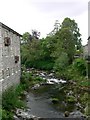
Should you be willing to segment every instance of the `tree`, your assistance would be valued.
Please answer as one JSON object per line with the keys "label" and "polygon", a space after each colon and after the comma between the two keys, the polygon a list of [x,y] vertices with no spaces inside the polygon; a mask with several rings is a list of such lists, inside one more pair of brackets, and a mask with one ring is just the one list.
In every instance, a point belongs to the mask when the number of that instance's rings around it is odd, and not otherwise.
{"label": "tree", "polygon": [[58,31],[56,32],[54,36],[55,39],[54,42],[55,40],[54,44],[55,48],[53,49],[56,51],[52,52],[52,56],[57,59],[59,55],[63,53],[62,52],[68,53],[67,54],[69,59],[69,63],[71,64],[74,58],[74,56],[76,51],[76,47],[77,45],[77,50],[81,50],[82,48],[80,35],[82,34],[79,33],[79,29],[76,22],[75,21],[70,19],[71,18],[65,18],[62,23]]}
{"label": "tree", "polygon": [[37,39],[39,39],[40,35],[40,34],[41,33],[36,30],[32,30],[32,36]]}
{"label": "tree", "polygon": [[56,34],[59,30],[60,28],[60,24],[58,20],[56,20],[54,25],[54,29],[48,34],[48,36],[52,36]]}
{"label": "tree", "polygon": [[29,32],[25,32],[22,37],[22,43],[27,43],[29,39],[30,33]]}
{"label": "tree", "polygon": [[74,41],[75,41],[75,45],[77,45],[77,49],[81,49],[82,45],[81,44],[81,37],[80,39],[81,35],[82,34],[80,34],[78,26],[76,22],[74,21],[76,20],[72,20],[69,18],[65,18],[62,23],[61,28],[62,29],[63,28],[67,28],[72,32]]}
{"label": "tree", "polygon": [[52,57],[53,55],[54,59],[58,59],[58,58],[62,53],[63,52],[67,54],[69,59],[69,63],[72,63],[74,57],[75,51],[75,42],[73,38],[73,35],[69,28],[62,28],[55,34],[55,38],[56,40],[54,44],[54,50],[51,55]]}

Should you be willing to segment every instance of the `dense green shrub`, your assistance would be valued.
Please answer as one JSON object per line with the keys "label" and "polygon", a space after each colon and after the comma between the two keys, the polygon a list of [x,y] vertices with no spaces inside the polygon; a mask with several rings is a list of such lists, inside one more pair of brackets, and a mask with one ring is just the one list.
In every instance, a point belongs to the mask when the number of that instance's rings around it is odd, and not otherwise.
{"label": "dense green shrub", "polygon": [[54,62],[50,60],[36,60],[34,61],[27,61],[26,60],[25,65],[28,69],[29,67],[33,67],[37,69],[44,70],[52,70],[53,68]]}
{"label": "dense green shrub", "polygon": [[76,102],[76,98],[74,96],[70,95],[69,97],[68,95],[66,99],[68,103],[75,103]]}
{"label": "dense green shrub", "polygon": [[2,94],[2,107],[0,111],[1,114],[2,112],[2,120],[13,120],[14,109],[15,110],[17,108],[21,108],[27,106],[24,104],[26,103],[21,100],[19,99],[21,98],[19,98],[21,94],[24,90],[21,84],[15,87],[12,87],[10,88]]}
{"label": "dense green shrub", "polygon": [[[18,108],[19,107],[20,109],[23,105],[24,106],[26,105],[21,101],[19,100],[18,95],[20,92],[21,91],[16,89],[12,87],[11,88],[4,92],[2,96],[2,105],[3,109],[10,111],[13,109]],[[19,93],[16,92],[20,91],[19,92]]]}
{"label": "dense green shrub", "polygon": [[66,73],[66,70],[68,66],[69,62],[68,64],[68,57],[66,53],[62,53],[55,61],[54,67],[53,68],[55,71],[58,77],[65,78],[66,78],[66,74],[65,76]]}
{"label": "dense green shrub", "polygon": [[74,70],[75,69],[81,74],[79,75],[84,75],[85,77],[86,73],[86,62],[83,58],[80,58],[76,59],[73,63]]}
{"label": "dense green shrub", "polygon": [[60,71],[65,70],[68,65],[68,57],[66,53],[63,53],[56,59],[54,67],[55,72],[56,71]]}
{"label": "dense green shrub", "polygon": [[32,77],[30,73],[26,72],[22,72],[21,80],[21,84],[23,88],[24,89],[28,89],[30,86],[30,80],[31,82],[33,78]]}
{"label": "dense green shrub", "polygon": [[13,113],[4,109],[2,109],[2,119],[0,120],[13,120]]}

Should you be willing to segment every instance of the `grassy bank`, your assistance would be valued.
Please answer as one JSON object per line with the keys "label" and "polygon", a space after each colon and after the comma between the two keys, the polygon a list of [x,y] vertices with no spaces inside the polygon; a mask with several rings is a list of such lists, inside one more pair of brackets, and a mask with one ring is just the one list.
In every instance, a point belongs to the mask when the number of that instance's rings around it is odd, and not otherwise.
{"label": "grassy bank", "polygon": [[22,73],[21,80],[20,84],[16,86],[12,86],[11,88],[7,89],[7,91],[5,91],[2,95],[2,108],[0,108],[0,118],[2,115],[2,120],[13,120],[13,116],[18,108],[24,109],[26,108],[26,104],[25,97],[26,96],[25,92],[29,90],[30,86],[35,85],[33,84],[39,83],[43,80],[42,79],[38,77],[34,77],[33,74],[34,73],[29,73],[25,71]]}
{"label": "grassy bank", "polygon": [[23,98],[23,94],[24,90],[22,85],[21,84],[19,85],[14,87],[14,86],[10,88],[2,94],[2,110],[1,108],[2,116],[2,120],[13,120],[13,116],[15,112],[16,109],[19,108],[25,108],[25,106],[26,106],[24,101]]}

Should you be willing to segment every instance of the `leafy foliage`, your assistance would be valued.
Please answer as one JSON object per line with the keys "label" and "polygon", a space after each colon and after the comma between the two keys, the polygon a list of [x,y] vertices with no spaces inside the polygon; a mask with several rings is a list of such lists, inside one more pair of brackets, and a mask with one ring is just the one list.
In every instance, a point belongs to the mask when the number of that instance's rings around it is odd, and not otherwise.
{"label": "leafy foliage", "polygon": [[[16,98],[18,98],[18,94],[17,93],[19,91],[13,88],[10,88],[9,90],[4,93],[3,92],[2,99],[2,103],[3,109],[5,109],[9,111],[16,108],[16,107],[20,107],[24,106],[24,103],[21,101]],[[17,92],[16,92],[16,91],[17,91]]]}
{"label": "leafy foliage", "polygon": [[74,60],[75,59],[74,56],[78,54],[82,54],[82,52],[81,37],[80,39],[81,34],[79,32],[78,24],[74,21],[76,20],[72,20],[69,18],[65,18],[62,23],[61,25],[58,20],[57,22],[56,20],[54,27],[54,28],[51,32],[46,38],[41,38],[43,39],[39,40],[34,39],[27,44],[21,45],[21,54],[22,64],[26,66],[27,67],[33,67],[39,69],[49,70],[53,70],[54,69],[58,75],[64,77],[68,79],[74,78],[75,76],[78,77],[79,75],[84,76],[86,75],[86,65],[84,62],[86,61],[78,59]]}
{"label": "leafy foliage", "polygon": [[1,113],[2,111],[2,120],[13,120],[13,114],[10,112],[6,110],[2,109]]}
{"label": "leafy foliage", "polygon": [[86,75],[86,62],[83,58],[80,58],[76,59],[73,63],[74,70],[75,68],[80,74],[81,75]]}
{"label": "leafy foliage", "polygon": [[70,18],[65,18],[63,22],[62,23],[61,28],[68,28],[72,33],[74,38],[73,38],[75,42],[75,45],[77,45],[77,49],[80,49],[82,45],[81,44],[81,37],[80,39],[81,34],[79,33],[79,29],[77,23],[76,24],[75,20],[71,20]]}
{"label": "leafy foliage", "polygon": [[2,114],[2,120],[13,120],[13,118],[14,112],[16,108],[21,108],[26,106],[24,102],[20,99],[19,98],[21,94],[23,91],[23,89],[21,85],[20,85],[16,87],[12,87],[8,89],[8,90],[3,93],[2,98],[2,107],[0,111]]}
{"label": "leafy foliage", "polygon": [[68,66],[68,57],[66,53],[62,53],[56,61],[54,66],[54,70],[57,71],[61,71],[65,70],[66,66]]}

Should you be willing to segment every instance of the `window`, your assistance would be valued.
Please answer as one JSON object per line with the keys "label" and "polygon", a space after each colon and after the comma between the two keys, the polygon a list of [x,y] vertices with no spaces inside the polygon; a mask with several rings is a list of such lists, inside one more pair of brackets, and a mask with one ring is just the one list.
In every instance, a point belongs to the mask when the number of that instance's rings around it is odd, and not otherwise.
{"label": "window", "polygon": [[5,46],[9,46],[11,43],[11,41],[9,37],[5,37],[4,40],[4,44]]}
{"label": "window", "polygon": [[8,67],[6,71],[7,77],[11,76],[10,75],[10,71]]}
{"label": "window", "polygon": [[15,56],[15,63],[18,63],[19,59],[19,56]]}
{"label": "window", "polygon": [[4,70],[2,70],[2,79],[4,79]]}

